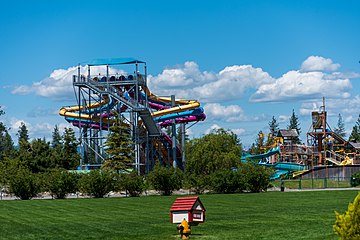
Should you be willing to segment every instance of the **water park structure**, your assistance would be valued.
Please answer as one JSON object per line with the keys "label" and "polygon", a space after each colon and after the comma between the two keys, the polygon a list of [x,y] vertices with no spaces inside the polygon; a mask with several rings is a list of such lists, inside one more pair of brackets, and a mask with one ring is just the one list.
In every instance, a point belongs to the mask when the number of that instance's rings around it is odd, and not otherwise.
{"label": "water park structure", "polygon": [[[105,143],[109,128],[114,122],[116,117],[121,116],[124,123],[128,128],[133,143],[134,157],[134,168],[140,173],[149,172],[158,159],[163,165],[173,166],[184,170],[184,152],[185,124],[192,122],[196,123],[204,120],[206,116],[198,101],[194,100],[177,99],[174,95],[162,97],[152,93],[147,86],[147,69],[146,62],[132,58],[116,58],[112,59],[99,59],[79,64],[77,74],[73,76],[73,85],[77,103],[73,106],[67,106],[60,109],[59,114],[79,129],[81,153],[80,169],[86,169],[99,168],[107,158],[105,148]],[[179,124],[183,141],[177,144],[176,128]],[[170,136],[163,130],[168,127],[171,132]]]}
{"label": "water park structure", "polygon": [[[276,179],[282,176],[308,178],[322,178],[335,177],[344,179],[350,177],[352,173],[360,171],[360,144],[348,141],[332,130],[327,121],[327,113],[325,107],[325,98],[323,98],[323,104],[318,111],[313,111],[311,115],[312,121],[306,135],[306,143],[300,143],[298,132],[294,129],[280,129],[275,136],[270,136],[272,144],[261,147],[262,153],[257,155],[246,154],[242,156],[242,162],[250,159],[256,161],[260,164],[273,167],[276,171],[272,178]],[[265,138],[265,134],[259,137]]]}

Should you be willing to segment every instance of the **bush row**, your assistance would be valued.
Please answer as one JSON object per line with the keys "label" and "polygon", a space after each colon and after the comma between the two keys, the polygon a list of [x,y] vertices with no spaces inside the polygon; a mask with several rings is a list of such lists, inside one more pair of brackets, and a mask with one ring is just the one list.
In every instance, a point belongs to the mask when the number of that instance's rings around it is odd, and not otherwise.
{"label": "bush row", "polygon": [[27,200],[37,196],[40,192],[49,192],[51,196],[57,199],[63,199],[69,194],[76,194],[80,193],[86,195],[92,196],[96,198],[101,198],[113,191],[119,192],[124,191],[131,196],[138,196],[145,190],[145,184],[143,177],[139,176],[135,173],[123,174],[119,174],[111,171],[95,170],[85,174],[74,173],[64,170],[56,169],[46,173],[41,173],[35,174],[25,168],[20,168],[16,171],[2,183],[4,191],[10,194],[15,195],[18,199]]}
{"label": "bush row", "polygon": [[190,189],[194,192],[198,194],[202,193],[207,189],[217,193],[224,193],[247,192],[257,192],[266,191],[270,186],[270,177],[273,173],[273,170],[271,168],[267,168],[251,163],[245,163],[235,168],[226,170],[226,169],[216,171],[208,175],[203,175],[197,176],[194,174],[189,174],[185,181],[186,187]]}
{"label": "bush row", "polygon": [[230,193],[247,191],[252,192],[266,191],[269,185],[269,178],[272,172],[262,167],[252,164],[243,164],[240,168],[229,170],[219,170],[207,176],[200,176],[184,173],[177,169],[162,167],[158,165],[146,177],[138,176],[135,172],[119,174],[115,172],[102,170],[94,170],[86,174],[79,174],[57,169],[46,173],[36,174],[23,167],[13,170],[10,177],[4,178],[2,185],[6,187],[7,192],[14,195],[20,199],[26,200],[35,197],[41,192],[49,192],[54,198],[61,199],[72,193],[80,193],[98,198],[102,198],[112,191],[118,192],[124,190],[128,196],[139,196],[146,189],[154,189],[163,195],[171,195],[174,191],[184,187],[190,189],[196,193],[200,194],[206,189],[219,193]]}

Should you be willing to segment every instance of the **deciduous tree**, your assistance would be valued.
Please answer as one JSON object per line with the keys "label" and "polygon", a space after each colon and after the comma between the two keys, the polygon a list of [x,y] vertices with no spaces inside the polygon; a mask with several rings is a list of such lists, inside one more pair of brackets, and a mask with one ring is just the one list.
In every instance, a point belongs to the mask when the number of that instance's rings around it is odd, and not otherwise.
{"label": "deciduous tree", "polygon": [[186,170],[191,172],[191,173],[207,175],[212,173],[219,169],[229,169],[234,166],[235,166],[241,155],[242,149],[240,142],[235,133],[227,131],[223,129],[218,129],[200,138],[191,140],[186,148],[187,152],[186,154],[187,158]]}

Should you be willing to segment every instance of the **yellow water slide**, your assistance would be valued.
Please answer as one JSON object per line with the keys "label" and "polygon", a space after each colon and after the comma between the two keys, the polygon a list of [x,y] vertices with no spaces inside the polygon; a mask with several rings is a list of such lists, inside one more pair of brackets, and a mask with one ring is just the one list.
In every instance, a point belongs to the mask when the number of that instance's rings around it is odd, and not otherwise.
{"label": "yellow water slide", "polygon": [[[175,104],[180,104],[180,106],[178,106],[158,111],[152,113],[153,118],[154,117],[159,117],[164,115],[171,114],[194,109],[200,107],[200,103],[196,100],[195,100],[175,99]],[[146,93],[149,98],[149,99],[166,103],[171,103],[172,101],[170,97],[161,97],[154,94],[146,87],[143,87],[143,89]]]}
{"label": "yellow water slide", "polygon": [[[100,117],[95,117],[88,114],[85,114],[78,111],[83,110],[84,107],[82,106],[70,106],[68,107],[62,107],[59,111],[59,115],[66,117],[74,118],[79,119],[90,120],[95,121],[99,121],[100,119]],[[109,104],[109,97],[106,95],[104,95],[104,99],[102,101],[91,104],[86,105],[85,108],[87,109],[91,109],[98,108],[107,104],[108,102]],[[107,118],[103,118],[102,121],[106,121],[109,119]]]}

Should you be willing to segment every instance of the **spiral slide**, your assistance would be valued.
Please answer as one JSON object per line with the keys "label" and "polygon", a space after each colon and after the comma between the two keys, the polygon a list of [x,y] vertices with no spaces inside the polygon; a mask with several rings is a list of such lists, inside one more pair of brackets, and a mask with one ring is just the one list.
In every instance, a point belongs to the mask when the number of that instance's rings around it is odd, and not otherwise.
{"label": "spiral slide", "polygon": [[[147,89],[148,96],[148,104],[151,116],[153,118],[154,124],[157,124],[160,128],[164,128],[172,124],[175,118],[175,124],[203,121],[206,117],[203,108],[201,108],[199,102],[192,100],[175,99],[176,106],[171,108],[171,99],[167,98],[159,97],[153,94]],[[61,108],[59,112],[60,115],[65,117],[65,119],[76,127],[98,129],[104,130],[108,131],[114,120],[113,119],[114,112],[125,111],[127,107],[120,104],[117,107],[112,98],[104,95],[104,99],[95,103],[86,105],[85,107],[81,106],[65,107]],[[157,140],[153,141],[153,145],[159,154],[159,158],[164,165],[172,165],[170,161],[181,162],[181,150],[178,144],[175,146],[176,150],[176,159],[173,159],[172,152],[171,154],[168,150],[172,143],[172,139],[163,131],[161,140]],[[132,93],[125,92],[121,95],[128,101],[134,101],[134,94]],[[145,99],[141,99],[140,95],[140,100],[143,105]],[[183,165],[178,164],[181,170]],[[141,124],[142,121],[138,122]]]}
{"label": "spiral slide", "polygon": [[[154,120],[158,123],[160,127],[166,127],[171,123],[174,118],[176,123],[184,123],[202,121],[206,118],[203,108],[200,107],[199,101],[193,100],[175,99],[176,107],[170,107],[171,102],[171,98],[165,97],[160,97],[154,94],[147,88],[143,86],[143,90],[148,94],[149,106],[153,112],[151,114]],[[86,105],[85,107],[81,106],[74,106],[62,107],[59,112],[60,115],[65,117],[67,121],[78,127],[88,126],[96,129],[100,129],[100,122],[113,124],[113,122],[111,118],[112,112],[100,115],[95,113],[103,109],[110,109],[114,106],[112,98],[107,95],[103,95],[103,100],[95,103]],[[128,99],[135,94],[126,92],[123,94]],[[103,130],[108,130],[108,126],[102,125]]]}
{"label": "spiral slide", "polygon": [[[104,100],[91,104],[86,105],[85,107],[81,106],[74,106],[62,107],[59,111],[59,115],[63,116],[70,122],[72,122],[82,120],[93,121],[95,122],[100,121],[100,116],[97,116],[89,113],[93,112],[90,110],[106,107],[109,102],[110,102],[110,98],[106,95],[104,95]],[[103,121],[107,121],[109,120],[107,116],[102,119]]]}

